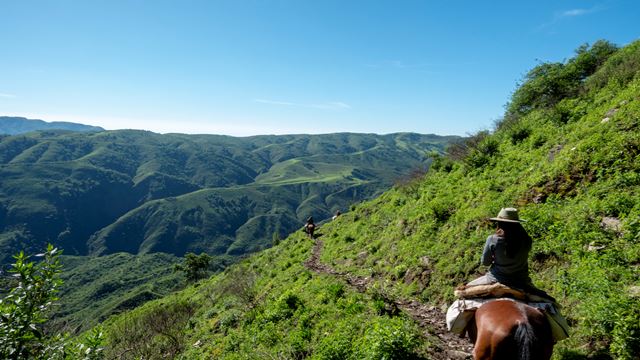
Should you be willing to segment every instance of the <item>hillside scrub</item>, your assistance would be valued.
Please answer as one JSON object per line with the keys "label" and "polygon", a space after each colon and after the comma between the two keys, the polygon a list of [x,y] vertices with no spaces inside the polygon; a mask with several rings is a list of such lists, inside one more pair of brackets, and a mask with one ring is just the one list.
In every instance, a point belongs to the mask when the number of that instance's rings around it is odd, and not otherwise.
{"label": "hillside scrub", "polygon": [[[612,63],[604,60],[591,76],[602,79],[600,71],[624,73],[620,77],[612,76],[611,82],[595,88],[590,78],[579,80],[580,86],[553,101],[518,107],[518,116],[507,126],[501,123],[493,134],[485,134],[463,153],[456,149],[454,155],[457,159],[441,158],[418,187],[398,187],[341,218],[339,223],[327,225],[323,230],[330,237],[322,260],[342,270],[376,278],[394,296],[415,296],[425,301],[445,305],[453,299],[452,289],[487,270],[479,266],[479,258],[485,238],[495,230],[487,219],[504,206],[517,206],[527,221],[524,226],[535,241],[530,261],[534,283],[558,298],[574,330],[572,338],[557,345],[556,358],[609,352],[614,358],[627,359],[639,353],[640,320],[637,290],[640,271],[640,188],[640,133],[637,128],[640,115],[640,76],[628,77],[628,60],[620,58],[619,52],[634,59],[640,54],[637,42],[610,55]],[[587,53],[598,50],[595,45],[589,49],[581,49],[576,58],[557,68],[570,67]],[[558,112],[566,114],[565,121],[558,122],[556,116]],[[526,81],[514,97],[528,90]],[[553,76],[545,86],[558,87]],[[545,81],[545,74],[533,81]]]}
{"label": "hillside scrub", "polygon": [[187,253],[212,255],[211,270],[216,271],[248,254],[271,246],[274,233],[281,239],[299,227],[311,213],[318,219],[329,218],[336,210],[375,196],[391,187],[394,180],[412,168],[429,165],[428,153],[443,150],[446,143],[455,137],[402,133],[385,135],[340,133],[336,134],[236,137],[212,135],[157,134],[146,131],[124,130],[83,133],[55,130],[47,130],[0,138],[0,269],[8,267],[12,254],[18,251],[37,252],[48,241],[65,250],[61,307],[54,308],[55,324],[70,331],[82,331],[109,316],[161,297],[181,284],[178,274],[170,274],[170,269]]}
{"label": "hillside scrub", "polygon": [[[297,359],[310,357],[316,359],[356,359],[423,358],[428,344],[422,341],[417,327],[406,317],[381,314],[370,296],[356,293],[329,276],[314,276],[302,264],[309,257],[312,243],[302,234],[294,234],[278,245],[226,270],[222,273],[183,291],[149,303],[128,313],[110,319],[105,325],[107,342],[106,357],[117,357],[122,359],[173,357],[188,359],[205,358],[235,359],[278,358]],[[166,322],[167,313],[180,321]]]}
{"label": "hillside scrub", "polygon": [[[485,238],[495,230],[488,218],[507,206],[517,207],[534,242],[529,261],[533,283],[557,298],[574,331],[570,338],[555,345],[554,359],[635,359],[640,351],[640,187],[640,86],[639,41],[619,49],[603,41],[588,47],[581,47],[574,58],[564,63],[545,65],[529,74],[513,97],[504,120],[491,132],[485,132],[457,146],[449,156],[436,157],[433,168],[422,178],[404,182],[374,200],[352,207],[350,211],[317,229],[325,245],[319,260],[337,271],[368,279],[372,291],[358,293],[330,274],[313,274],[302,265],[311,255],[312,242],[298,232],[281,241],[278,245],[185,290],[113,318],[105,324],[110,354],[123,354],[119,330],[125,322],[137,323],[150,313],[187,301],[195,307],[181,327],[179,358],[249,359],[253,358],[374,359],[437,357],[446,346],[431,335],[429,329],[419,328],[406,314],[382,311],[381,299],[412,299],[444,309],[453,299],[453,288],[487,271],[478,264]],[[141,338],[145,343],[170,344],[172,339],[141,326],[131,338]],[[251,279],[242,286],[229,287],[229,279]]]}

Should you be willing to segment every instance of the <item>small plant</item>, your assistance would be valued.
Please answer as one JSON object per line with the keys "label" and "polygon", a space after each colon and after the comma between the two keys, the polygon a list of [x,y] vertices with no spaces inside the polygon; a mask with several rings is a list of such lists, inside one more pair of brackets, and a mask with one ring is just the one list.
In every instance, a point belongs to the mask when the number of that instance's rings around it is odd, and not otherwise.
{"label": "small plant", "polygon": [[9,272],[13,273],[15,280],[11,283],[9,292],[0,297],[0,359],[70,359],[94,360],[102,358],[102,350],[103,334],[101,328],[96,328],[77,341],[70,341],[65,334],[48,335],[44,330],[51,308],[58,300],[57,295],[62,284],[59,275],[62,269],[59,258],[61,251],[48,244],[46,252],[33,256],[40,261],[31,261],[29,256],[22,251],[14,256],[15,262]]}
{"label": "small plant", "polygon": [[15,262],[10,271],[17,280],[15,284],[8,293],[0,299],[0,308],[2,315],[0,323],[0,357],[7,359],[21,359],[46,357],[46,339],[43,329],[43,325],[48,319],[48,314],[53,303],[58,300],[57,294],[62,283],[58,276],[61,270],[59,258],[60,251],[49,244],[45,253],[34,256],[42,260],[36,262],[30,261],[30,257],[22,251],[14,256]]}
{"label": "small plant", "polygon": [[363,359],[380,360],[387,359],[422,359],[417,350],[419,343],[419,338],[416,333],[403,319],[399,318],[390,319],[388,318],[380,318],[374,323],[372,328],[368,329],[364,337],[359,344],[357,359]]}

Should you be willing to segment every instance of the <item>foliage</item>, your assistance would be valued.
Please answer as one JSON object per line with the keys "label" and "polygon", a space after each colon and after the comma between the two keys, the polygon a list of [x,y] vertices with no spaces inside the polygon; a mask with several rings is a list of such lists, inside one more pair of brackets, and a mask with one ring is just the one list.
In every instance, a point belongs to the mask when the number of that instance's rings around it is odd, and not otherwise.
{"label": "foliage", "polygon": [[43,325],[47,320],[49,312],[59,290],[61,282],[56,276],[61,270],[58,256],[60,252],[49,243],[45,253],[37,255],[42,260],[38,262],[30,261],[28,256],[22,251],[14,256],[15,262],[10,271],[16,279],[16,283],[7,294],[0,300],[0,307],[2,315],[2,322],[0,322],[0,343],[4,345],[0,350],[0,356],[9,359],[16,359],[34,357],[44,357],[46,353],[46,348],[44,344],[45,335],[43,329]]}
{"label": "foliage", "polygon": [[409,325],[404,321],[400,319],[385,319],[383,318],[374,323],[372,327],[368,328],[359,345],[356,358],[361,359],[381,360],[390,359],[419,359],[423,357],[415,352],[420,341],[415,334],[415,330],[411,330]]}
{"label": "foliage", "polygon": [[40,261],[34,262],[22,251],[14,256],[15,262],[10,271],[15,279],[8,293],[3,295],[0,302],[0,356],[4,359],[69,359],[96,360],[101,358],[103,334],[100,328],[96,327],[82,338],[75,341],[69,340],[65,334],[48,335],[45,326],[52,307],[58,299],[57,295],[62,282],[59,278],[61,267],[59,256],[62,252],[48,243],[47,250],[42,254],[35,255]]}
{"label": "foliage", "polygon": [[[636,76],[640,69],[634,62],[638,41],[612,53],[613,47],[605,43],[578,50],[575,58],[561,64],[545,66],[532,70],[530,82],[517,90],[504,119],[493,132],[482,132],[451,148],[448,156],[426,174],[422,181],[395,188],[374,199],[353,207],[334,221],[320,225],[324,246],[319,259],[340,274],[352,274],[368,280],[370,290],[361,294],[345,284],[340,276],[312,273],[302,265],[310,258],[313,244],[297,231],[276,246],[244,260],[236,273],[236,265],[206,281],[114,319],[116,324],[126,317],[141,318],[152,307],[191,299],[197,308],[192,319],[181,328],[188,344],[181,353],[182,358],[311,358],[315,359],[416,358],[428,356],[447,346],[417,330],[405,314],[386,310],[386,298],[419,301],[439,309],[447,306],[453,298],[453,289],[486,271],[478,262],[485,238],[496,230],[488,219],[505,206],[518,206],[525,228],[534,240],[529,261],[533,283],[556,297],[573,330],[570,338],[555,345],[554,359],[612,358],[625,360],[638,355],[638,287],[640,254],[640,78]],[[251,307],[231,291],[222,291],[236,274],[255,274],[243,288],[251,295]],[[612,80],[601,86],[590,83],[604,70],[624,74],[625,82]],[[122,349],[118,343],[109,343],[114,352]]]}
{"label": "foliage", "polygon": [[534,109],[548,108],[554,106],[563,99],[577,95],[585,79],[597,70],[617,48],[612,44],[603,40],[599,40],[590,47],[585,44],[576,50],[576,56],[566,63],[542,63],[528,72],[521,86],[515,91],[507,108],[506,119],[523,115]]}
{"label": "foliage", "polygon": [[173,358],[186,347],[184,329],[188,324],[193,315],[195,307],[189,300],[166,303],[158,303],[145,308],[136,317],[124,316],[111,324],[105,340],[112,345],[105,351],[108,358],[128,359],[151,358]]}
{"label": "foliage", "polygon": [[179,271],[184,272],[186,277],[187,281],[193,282],[207,277],[212,257],[206,253],[202,253],[199,255],[192,253],[185,254],[183,263],[174,265],[175,271]]}

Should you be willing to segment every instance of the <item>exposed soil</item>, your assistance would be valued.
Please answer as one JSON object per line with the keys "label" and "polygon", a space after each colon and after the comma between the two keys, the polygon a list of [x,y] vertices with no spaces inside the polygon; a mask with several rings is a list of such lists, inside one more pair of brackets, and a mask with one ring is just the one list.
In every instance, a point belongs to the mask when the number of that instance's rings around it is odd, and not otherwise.
{"label": "exposed soil", "polygon": [[[472,345],[468,338],[461,338],[447,331],[445,323],[445,314],[439,309],[433,306],[421,303],[415,300],[393,299],[384,298],[384,300],[388,307],[402,310],[418,323],[417,324],[423,329],[425,336],[431,337],[437,337],[441,343],[436,347],[432,348],[430,354],[431,358],[440,360],[457,359],[471,359]],[[303,264],[309,269],[315,272],[332,275],[340,278],[359,292],[366,292],[373,282],[372,278],[359,276],[343,272],[337,271],[330,266],[321,262],[320,257],[323,246],[323,241],[316,237],[311,257]]]}

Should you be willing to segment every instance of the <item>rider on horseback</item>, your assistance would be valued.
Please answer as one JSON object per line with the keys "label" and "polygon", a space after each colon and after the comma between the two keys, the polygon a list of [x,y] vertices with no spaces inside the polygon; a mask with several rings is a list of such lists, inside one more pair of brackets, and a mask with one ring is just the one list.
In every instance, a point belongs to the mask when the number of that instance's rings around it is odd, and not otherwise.
{"label": "rider on horseback", "polygon": [[512,208],[503,208],[495,218],[489,219],[497,223],[497,229],[495,233],[489,236],[486,240],[481,260],[481,264],[490,266],[488,273],[483,276],[468,283],[467,286],[481,285],[485,285],[499,282],[509,286],[521,289],[528,289],[533,287],[529,276],[528,265],[528,255],[532,245],[532,240],[525,230],[522,226],[516,209]]}
{"label": "rider on horseback", "polygon": [[547,303],[554,308],[549,311],[561,328],[559,332],[554,329],[554,336],[559,340],[568,336],[568,326],[557,310],[558,306],[554,298],[533,285],[529,276],[528,255],[532,247],[532,240],[523,227],[517,210],[513,208],[502,208],[496,218],[489,218],[498,225],[495,234],[490,235],[486,240],[481,259],[481,264],[490,266],[489,271],[484,275],[457,289],[455,293],[459,300],[450,307],[447,315],[448,329],[463,335],[466,325],[472,314],[466,311],[475,309],[488,300],[506,296],[518,299],[526,300],[530,303],[535,302]]}
{"label": "rider on horseback", "polygon": [[308,234],[311,239],[313,239],[315,227],[315,224],[312,216],[309,216],[304,227],[304,231]]}

